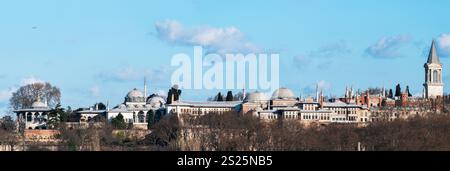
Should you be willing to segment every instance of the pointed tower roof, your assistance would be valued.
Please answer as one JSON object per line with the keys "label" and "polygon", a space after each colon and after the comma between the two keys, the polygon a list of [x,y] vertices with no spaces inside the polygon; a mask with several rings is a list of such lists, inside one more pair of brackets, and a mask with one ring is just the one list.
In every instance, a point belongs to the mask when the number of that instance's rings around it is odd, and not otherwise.
{"label": "pointed tower roof", "polygon": [[438,56],[437,53],[435,45],[435,40],[433,40],[430,51],[428,58],[427,64],[428,63],[429,64],[433,63],[438,64],[440,64],[440,61]]}

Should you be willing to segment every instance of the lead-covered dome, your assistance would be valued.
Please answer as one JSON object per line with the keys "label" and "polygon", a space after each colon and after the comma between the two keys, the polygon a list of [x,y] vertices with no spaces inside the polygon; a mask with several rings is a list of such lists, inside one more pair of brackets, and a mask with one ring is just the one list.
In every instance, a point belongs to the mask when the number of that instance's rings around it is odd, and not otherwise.
{"label": "lead-covered dome", "polygon": [[295,95],[294,94],[290,89],[286,88],[280,88],[275,91],[274,92],[272,96],[272,99],[295,99]]}
{"label": "lead-covered dome", "polygon": [[243,100],[246,102],[257,102],[265,101],[269,100],[267,99],[265,94],[261,92],[256,91],[256,92],[251,93]]}
{"label": "lead-covered dome", "polygon": [[161,96],[157,95],[152,95],[152,97],[151,95],[147,101],[147,104],[151,106],[153,108],[159,108],[166,104],[166,100]]}
{"label": "lead-covered dome", "polygon": [[143,93],[139,91],[139,90],[135,88],[136,89],[131,90],[127,95],[127,97],[131,98],[136,97],[144,97]]}
{"label": "lead-covered dome", "polygon": [[135,88],[136,89],[131,90],[127,95],[125,98],[125,101],[128,102],[145,102],[145,98],[142,92]]}

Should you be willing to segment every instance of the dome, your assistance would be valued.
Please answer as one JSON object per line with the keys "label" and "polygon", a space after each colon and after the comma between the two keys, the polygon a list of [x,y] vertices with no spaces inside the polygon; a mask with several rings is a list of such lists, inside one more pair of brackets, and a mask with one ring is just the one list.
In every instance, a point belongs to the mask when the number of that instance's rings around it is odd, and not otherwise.
{"label": "dome", "polygon": [[144,94],[135,88],[136,89],[131,90],[127,95],[125,98],[125,102],[145,102],[145,99]]}
{"label": "dome", "polygon": [[280,88],[275,91],[274,92],[272,96],[272,99],[295,99],[294,93],[289,89],[287,88]]}
{"label": "dome", "polygon": [[136,89],[131,90],[127,95],[128,98],[144,97],[143,93],[138,90],[135,88]]}
{"label": "dome", "polygon": [[246,97],[244,101],[247,102],[252,102],[267,101],[267,99],[264,93],[262,93],[257,91],[252,93],[251,93]]}
{"label": "dome", "polygon": [[120,109],[126,109],[127,108],[126,105],[122,104],[117,107]]}
{"label": "dome", "polygon": [[166,101],[162,96],[156,95],[152,95],[147,101],[147,105],[148,103],[151,107],[158,108],[162,107],[165,103],[166,105]]}
{"label": "dome", "polygon": [[46,104],[39,101],[36,102],[35,101],[32,105],[32,108],[47,108],[47,105]]}

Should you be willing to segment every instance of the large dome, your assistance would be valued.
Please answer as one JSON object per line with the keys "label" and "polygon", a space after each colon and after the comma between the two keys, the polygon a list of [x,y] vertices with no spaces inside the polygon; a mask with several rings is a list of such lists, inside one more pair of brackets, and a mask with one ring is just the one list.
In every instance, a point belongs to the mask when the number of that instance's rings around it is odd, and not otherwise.
{"label": "large dome", "polygon": [[139,90],[135,88],[136,89],[131,90],[127,95],[128,98],[143,97],[144,97],[143,93],[139,91]]}
{"label": "large dome", "polygon": [[128,102],[145,102],[145,99],[144,94],[137,89],[136,88],[132,90],[127,94],[126,98],[125,96],[125,101]]}
{"label": "large dome", "polygon": [[294,93],[289,89],[287,88],[280,88],[275,91],[274,92],[272,96],[272,99],[295,99]]}
{"label": "large dome", "polygon": [[165,103],[166,105],[166,100],[161,96],[157,95],[152,95],[147,101],[147,105],[148,103],[151,107],[156,108],[164,107],[163,106]]}
{"label": "large dome", "polygon": [[244,101],[247,102],[254,102],[267,101],[267,99],[264,93],[256,91],[256,92],[251,93],[246,97]]}

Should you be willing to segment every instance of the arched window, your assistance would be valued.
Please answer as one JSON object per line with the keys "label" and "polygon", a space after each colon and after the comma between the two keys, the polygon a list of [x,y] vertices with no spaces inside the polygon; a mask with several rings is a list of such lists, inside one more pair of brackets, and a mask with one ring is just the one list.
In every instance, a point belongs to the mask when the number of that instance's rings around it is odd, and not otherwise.
{"label": "arched window", "polygon": [[433,72],[433,82],[436,83],[437,83],[439,79],[438,76],[438,72],[439,71],[435,70]]}
{"label": "arched window", "polygon": [[39,113],[35,113],[34,116],[35,121],[41,122],[40,121]]}
{"label": "arched window", "polygon": [[432,70],[430,68],[428,73],[429,75],[428,79],[429,77],[429,82],[432,82]]}
{"label": "arched window", "polygon": [[442,71],[440,70],[439,69],[438,78],[438,82],[441,83],[442,81],[442,76],[441,75]]}
{"label": "arched window", "polygon": [[140,111],[138,115],[139,123],[145,123],[145,115],[143,111]]}
{"label": "arched window", "polygon": [[27,122],[31,122],[32,120],[32,114],[31,113],[27,113]]}

